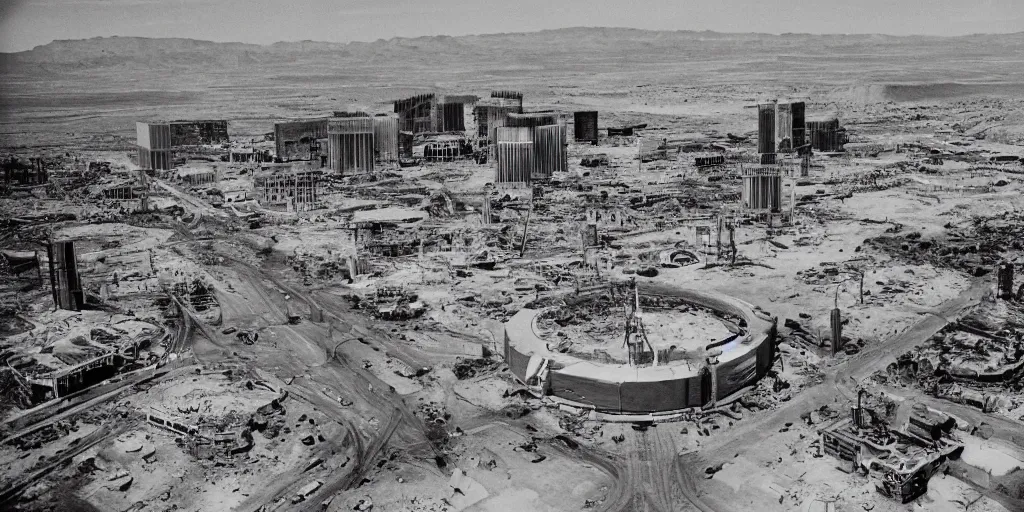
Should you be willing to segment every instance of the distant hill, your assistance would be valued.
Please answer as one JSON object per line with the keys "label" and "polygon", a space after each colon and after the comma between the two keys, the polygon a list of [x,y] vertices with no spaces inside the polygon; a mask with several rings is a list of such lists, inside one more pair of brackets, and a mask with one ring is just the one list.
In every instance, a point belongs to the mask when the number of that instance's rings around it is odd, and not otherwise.
{"label": "distant hill", "polygon": [[567,57],[580,64],[621,61],[640,63],[789,56],[836,58],[873,55],[886,57],[931,58],[1013,55],[1019,59],[1024,42],[1024,32],[1000,35],[977,35],[947,38],[918,36],[902,37],[879,35],[742,34],[684,31],[654,31],[618,28],[589,28],[579,27],[528,33],[512,33],[452,37],[442,36],[393,39],[342,44],[310,41],[277,43],[269,45],[215,42],[173,38],[104,37],[81,40],[59,40],[22,52],[0,54],[0,69],[15,73],[70,73],[116,68],[152,69],[167,68],[204,68],[230,71],[250,67],[324,62],[362,64],[377,63],[417,66],[456,62],[463,64],[505,62],[527,62],[540,66],[565,65]]}

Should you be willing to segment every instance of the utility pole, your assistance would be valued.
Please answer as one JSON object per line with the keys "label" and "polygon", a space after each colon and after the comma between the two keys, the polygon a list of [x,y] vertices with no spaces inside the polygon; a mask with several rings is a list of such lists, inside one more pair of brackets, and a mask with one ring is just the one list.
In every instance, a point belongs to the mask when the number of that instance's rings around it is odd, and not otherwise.
{"label": "utility pole", "polygon": [[520,252],[519,257],[524,258],[527,237],[528,233],[530,218],[532,211],[532,199],[531,201],[530,210],[529,208],[527,215],[524,228],[524,233],[520,248]]}
{"label": "utility pole", "polygon": [[637,136],[637,140],[638,160],[638,171],[642,171],[642,146],[641,137]]}
{"label": "utility pole", "polygon": [[735,224],[729,223],[728,230],[730,239],[731,253],[731,264],[735,266],[737,253],[738,252],[735,237]]}

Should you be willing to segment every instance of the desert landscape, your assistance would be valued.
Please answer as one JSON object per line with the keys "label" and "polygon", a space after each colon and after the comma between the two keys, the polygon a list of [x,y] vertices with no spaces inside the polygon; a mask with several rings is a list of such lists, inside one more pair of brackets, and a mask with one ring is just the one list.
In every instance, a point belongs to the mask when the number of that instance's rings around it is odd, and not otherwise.
{"label": "desert landscape", "polygon": [[269,45],[123,37],[57,41],[23,52],[0,54],[0,389],[0,509],[23,511],[510,511],[1024,511],[1024,105],[1024,33],[957,37],[724,33],[581,27],[528,33],[400,38],[366,43],[288,42]]}

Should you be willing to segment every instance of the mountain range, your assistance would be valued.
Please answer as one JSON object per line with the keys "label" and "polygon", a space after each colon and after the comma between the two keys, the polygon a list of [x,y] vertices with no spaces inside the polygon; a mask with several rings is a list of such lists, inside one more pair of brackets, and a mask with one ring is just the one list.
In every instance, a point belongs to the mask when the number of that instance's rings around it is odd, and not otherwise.
{"label": "mountain range", "polygon": [[209,67],[225,70],[244,69],[256,66],[281,66],[323,63],[362,65],[383,63],[414,66],[431,66],[454,61],[466,64],[502,62],[525,63],[540,66],[564,65],[567,60],[580,64],[617,61],[640,63],[766,58],[811,58],[858,59],[873,58],[947,59],[1010,58],[1024,61],[1024,33],[951,37],[915,36],[728,33],[579,27],[527,33],[399,38],[369,42],[336,43],[311,41],[287,42],[263,45],[171,38],[103,37],[80,40],[59,40],[22,52],[0,54],[0,69],[7,73],[25,74],[46,73],[71,73],[124,67],[139,69]]}

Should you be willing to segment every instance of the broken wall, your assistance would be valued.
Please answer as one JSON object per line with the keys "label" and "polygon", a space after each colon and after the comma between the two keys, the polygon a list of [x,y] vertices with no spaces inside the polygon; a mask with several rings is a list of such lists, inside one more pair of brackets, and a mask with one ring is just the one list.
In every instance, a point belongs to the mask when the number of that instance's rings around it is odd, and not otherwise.
{"label": "broken wall", "polygon": [[325,118],[275,123],[274,128],[275,147],[277,157],[284,161],[299,160],[308,160],[312,158],[311,146],[318,140],[326,139],[328,130],[328,120]]}
{"label": "broken wall", "polygon": [[175,121],[170,123],[171,139],[172,146],[187,146],[224,144],[229,142],[226,120],[195,120],[193,121]]}

